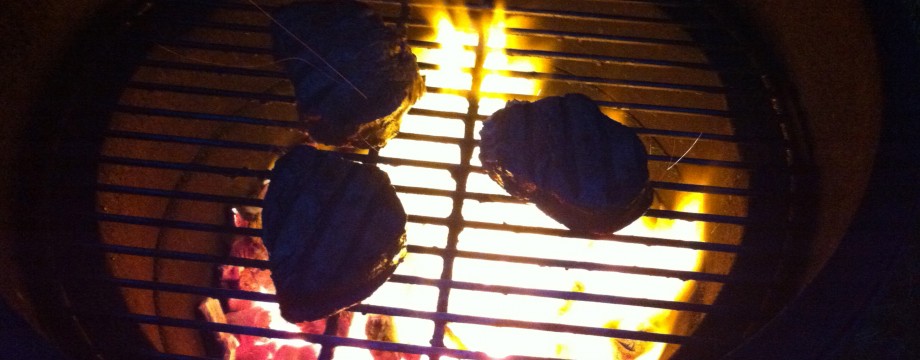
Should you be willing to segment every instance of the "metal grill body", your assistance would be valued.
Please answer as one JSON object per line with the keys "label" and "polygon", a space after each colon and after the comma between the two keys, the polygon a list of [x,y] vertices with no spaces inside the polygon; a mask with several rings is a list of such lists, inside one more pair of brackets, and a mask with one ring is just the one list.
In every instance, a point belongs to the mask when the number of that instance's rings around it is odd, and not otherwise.
{"label": "metal grill body", "polygon": [[[133,71],[116,100],[100,99],[107,125],[99,155],[95,215],[99,237],[81,244],[82,261],[104,262],[106,271],[81,276],[62,291],[77,294],[89,284],[114,288],[125,301],[123,309],[97,309],[83,295],[74,295],[74,312],[92,339],[100,336],[98,322],[129,324],[151,345],[148,350],[126,349],[99,339],[94,350],[104,357],[133,356],[185,359],[215,355],[207,334],[216,331],[280,338],[299,338],[322,345],[321,358],[333,358],[333,349],[374,349],[460,358],[487,358],[480,349],[453,349],[445,346],[445,324],[467,324],[559,334],[667,343],[666,355],[689,358],[722,354],[755,330],[771,309],[767,306],[782,262],[790,185],[790,160],[782,115],[772,106],[774,97],[744,45],[711,14],[706,3],[629,0],[560,2],[546,1],[507,1],[507,35],[517,45],[504,50],[509,57],[537,59],[541,65],[534,72],[500,71],[501,76],[539,81],[540,96],[489,93],[481,89],[486,44],[468,47],[478,58],[469,71],[473,86],[461,92],[429,86],[427,96],[458,95],[465,112],[416,106],[399,136],[380,152],[345,155],[354,160],[376,163],[390,171],[400,198],[423,199],[442,206],[423,209],[409,207],[409,252],[416,262],[438,264],[436,273],[394,275],[388,283],[412,286],[431,300],[426,306],[408,307],[363,303],[351,311],[420,320],[430,325],[426,341],[393,343],[211,323],[200,319],[195,311],[203,296],[273,302],[274,295],[219,288],[215,285],[215,269],[221,263],[266,269],[268,262],[227,257],[227,241],[233,235],[259,236],[259,231],[228,226],[227,211],[231,206],[260,207],[257,191],[273,161],[284,148],[305,140],[296,119],[291,85],[270,55],[269,19],[247,2],[156,1],[133,21],[128,39],[146,50],[131,65]],[[705,242],[621,234],[593,235],[478,215],[475,209],[524,203],[499,191],[470,190],[488,180],[476,160],[479,127],[488,114],[480,110],[481,99],[496,96],[524,100],[579,91],[595,99],[607,115],[635,129],[649,150],[649,169],[657,198],[644,217],[649,221],[674,219],[703,224],[708,234]],[[681,323],[669,334],[513,318],[453,310],[450,302],[460,293],[671,310]],[[523,271],[564,270],[629,274],[685,280],[694,290],[683,300],[656,300],[599,292],[477,281],[455,277],[455,267],[501,262]],[[677,270],[477,249],[475,233],[511,237],[526,233],[550,238],[693,250],[703,253],[700,271]],[[415,50],[437,49],[428,19],[435,2],[366,1],[392,25],[405,32]],[[496,4],[476,1],[448,8],[468,13],[474,24],[493,16]],[[680,211],[674,205],[687,194],[705,197],[706,205],[697,212]],[[399,156],[388,154],[388,147],[414,146],[450,156],[425,157],[426,150]],[[422,62],[422,70],[436,69],[441,65]],[[423,228],[431,235],[412,237]],[[397,175],[409,168],[414,176]],[[278,4],[262,4],[268,11]]]}

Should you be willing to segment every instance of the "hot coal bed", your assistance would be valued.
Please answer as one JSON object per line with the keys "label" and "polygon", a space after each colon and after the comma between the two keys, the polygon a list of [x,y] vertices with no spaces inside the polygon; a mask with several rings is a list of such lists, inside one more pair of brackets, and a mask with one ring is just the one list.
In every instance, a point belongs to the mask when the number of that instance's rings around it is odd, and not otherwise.
{"label": "hot coal bed", "polygon": [[[452,3],[365,1],[407,39],[426,79],[427,91],[404,120],[400,134],[385,147],[364,153],[342,153],[347,159],[375,164],[388,173],[408,214],[408,256],[389,281],[367,300],[326,320],[301,324],[278,323],[259,222],[262,191],[277,155],[306,140],[296,114],[292,85],[271,54],[268,13],[281,3],[157,1],[149,4],[121,31],[126,75],[107,99],[98,99],[91,114],[103,120],[95,180],[93,229],[62,268],[87,269],[63,289],[74,306],[75,322],[94,341],[91,351],[108,357],[385,359],[522,357],[527,358],[582,358],[600,353],[615,359],[713,358],[725,353],[758,329],[787,300],[789,284],[783,283],[787,252],[797,249],[786,227],[793,209],[794,151],[787,118],[765,72],[745,51],[745,44],[702,4],[695,2],[619,1],[581,2],[521,1]],[[601,235],[569,231],[529,204],[508,195],[485,175],[477,157],[481,122],[509,100],[529,101],[567,93],[582,93],[596,101],[607,116],[636,130],[646,148],[654,200],[644,216],[620,232]]]}

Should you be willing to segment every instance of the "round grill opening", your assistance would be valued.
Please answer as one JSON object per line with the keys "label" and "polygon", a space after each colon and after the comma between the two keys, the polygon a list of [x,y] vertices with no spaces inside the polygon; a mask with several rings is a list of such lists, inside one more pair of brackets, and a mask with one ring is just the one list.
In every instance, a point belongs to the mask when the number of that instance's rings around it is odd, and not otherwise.
{"label": "round grill opening", "polygon": [[[487,357],[578,358],[593,357],[650,359],[718,357],[737,345],[773,312],[785,285],[779,282],[788,235],[791,154],[772,92],[742,43],[701,2],[615,1],[554,2],[547,1],[474,2],[445,6],[433,1],[366,1],[391,25],[405,33],[427,79],[427,93],[410,111],[398,136],[380,150],[345,157],[376,164],[388,172],[409,215],[409,255],[393,277],[369,299],[349,310],[353,315],[326,320],[322,329],[282,326],[260,327],[202,317],[198,308],[210,297],[227,313],[229,299],[273,303],[271,291],[250,291],[221,287],[220,265],[264,270],[266,261],[242,258],[230,251],[235,239],[260,236],[258,228],[234,226],[231,210],[258,212],[260,191],[274,159],[287,147],[303,142],[290,83],[270,54],[269,19],[259,8],[270,11],[282,3],[154,1],[133,20],[124,41],[143,49],[139,57],[128,57],[130,73],[116,99],[98,99],[107,123],[99,152],[95,218],[99,236],[80,247],[91,255],[66,261],[104,262],[105,268],[65,288],[98,353],[112,358],[129,354],[161,358],[198,358],[224,355],[217,333],[230,334],[240,342],[276,338],[275,354],[284,354],[284,346],[309,347],[316,358],[482,358]],[[480,122],[510,99],[532,100],[571,92],[587,94],[613,119],[637,130],[646,146],[656,199],[642,218],[616,234],[596,235],[571,232],[528,204],[507,195],[483,173],[477,160]],[[123,308],[100,310],[84,292],[95,286],[114,288],[124,300]],[[131,347],[105,336],[124,324],[148,347]],[[368,335],[372,326],[383,326],[396,335],[383,337]]]}

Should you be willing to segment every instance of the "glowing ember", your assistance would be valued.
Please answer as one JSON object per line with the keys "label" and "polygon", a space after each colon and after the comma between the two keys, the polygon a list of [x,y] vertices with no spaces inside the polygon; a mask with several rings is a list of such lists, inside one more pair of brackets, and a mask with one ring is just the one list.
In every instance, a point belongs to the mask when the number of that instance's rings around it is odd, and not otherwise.
{"label": "glowing ember", "polygon": [[[663,333],[673,332],[675,314],[670,310],[454,289],[450,292],[449,313],[495,318]],[[698,270],[700,255],[698,251],[685,249],[467,228],[460,235],[458,250],[549,259],[558,259],[601,264],[680,270]],[[458,258],[454,262],[453,277],[456,281],[661,300],[681,300],[692,288],[692,284],[679,279]],[[445,330],[445,344],[452,348],[487,352],[491,356],[524,355],[550,357],[654,360],[662,357],[666,344],[524,329],[452,323]],[[436,69],[423,71],[428,85],[442,90],[436,94],[427,94],[415,107],[465,115],[470,104],[464,92],[471,90],[476,47],[480,40],[476,33],[459,31],[444,10],[430,17],[438,32],[434,39],[439,48],[415,49],[420,62],[434,64]],[[509,47],[503,11],[497,9],[484,36],[486,49],[480,88],[479,115],[490,115],[516,95],[539,96],[540,85],[536,80],[507,76],[507,72],[533,72],[541,65],[529,59],[510,58],[503,49]],[[463,205],[465,220],[548,228],[565,228],[531,205],[466,200]],[[663,219],[641,218],[618,234],[702,242],[705,233],[703,223]],[[409,116],[406,120],[406,131],[459,138],[463,136],[462,128],[446,126],[436,131],[419,125],[437,118]],[[505,195],[503,190],[484,175],[474,173],[468,177],[467,192]],[[457,163],[457,148],[415,152],[411,157],[421,160]],[[434,202],[408,201],[406,208],[423,215],[431,213],[444,218],[449,211]],[[671,209],[691,213],[701,212],[704,199],[702,193],[681,198]],[[403,268],[397,272],[409,275],[437,278],[442,270],[434,262],[428,267]],[[427,307],[424,301],[405,293],[392,295],[405,307]],[[427,181],[414,186],[451,190],[453,181]],[[409,241],[445,236],[419,230],[409,232]],[[403,157],[404,149],[384,150],[380,153],[385,156]],[[410,331],[410,324],[401,324],[398,318],[394,326],[400,331]],[[409,167],[395,167],[393,172],[413,172]],[[463,27],[470,28],[470,22],[459,19]],[[471,165],[479,165],[475,151]],[[447,119],[439,119],[442,124],[452,123]]]}
{"label": "glowing ember", "polygon": [[[279,305],[275,303],[236,299],[230,298],[227,303],[226,323],[234,325],[265,328],[291,332],[324,333],[326,324],[324,320],[295,324],[289,323],[281,317]],[[252,359],[316,359],[320,349],[318,345],[297,339],[277,339],[247,335],[228,335],[238,337],[235,346],[227,346],[225,340],[224,358],[241,360]],[[268,270],[230,265],[221,266],[221,286],[228,288],[274,294],[275,289]],[[236,235],[231,245],[230,255],[235,257],[260,260],[268,260],[268,253],[259,237]],[[232,214],[235,227],[261,228],[261,215],[257,208],[242,212],[234,208]],[[214,299],[206,299],[204,304],[213,303]],[[347,315],[339,318],[347,319]]]}
{"label": "glowing ember", "polygon": [[[325,334],[328,319],[294,324],[283,320],[278,303],[245,300],[232,298],[227,301],[225,313],[216,299],[208,298],[202,302],[200,309],[209,321],[249,327],[266,328],[294,333]],[[245,360],[317,359],[320,351],[320,345],[297,339],[279,339],[238,334],[216,333],[216,337],[224,351],[224,359]],[[343,311],[335,316],[336,336],[345,337],[350,336],[371,340],[395,342],[401,340],[393,317],[375,314],[366,315]],[[231,265],[220,266],[221,273],[220,284],[226,288],[272,294],[276,292],[269,270]],[[230,247],[229,256],[267,261],[270,255],[259,237],[236,235]],[[382,351],[347,348],[337,350],[337,358],[379,360],[420,360],[419,355]],[[257,208],[232,208],[231,213],[236,227],[261,228],[261,210]],[[369,301],[382,297],[412,293],[412,288],[383,286]],[[433,327],[410,321],[403,324],[407,330],[401,332],[408,334],[418,334],[410,329],[416,329],[426,333],[429,338]],[[265,186],[258,196],[263,198]],[[440,263],[427,266],[440,267]],[[419,298],[434,299],[429,296]]]}
{"label": "glowing ember", "polygon": [[[427,85],[441,90],[426,94],[413,108],[446,115],[405,115],[401,132],[405,133],[463,139],[464,135],[463,119],[469,111],[477,45],[484,40],[485,48],[478,103],[479,115],[490,115],[515,96],[539,96],[540,83],[534,80],[510,76],[507,72],[528,73],[546,65],[530,59],[508,57],[504,49],[515,46],[504,32],[506,20],[502,11],[497,9],[482,37],[475,32],[460,31],[452,21],[462,21],[461,28],[471,28],[471,22],[449,17],[444,9],[430,17],[437,31],[433,39],[439,47],[413,49],[421,62],[435,65],[434,69],[424,70]],[[448,305],[448,313],[490,318],[672,334],[676,316],[672,310],[470,290],[451,289]],[[680,279],[457,257],[452,265],[453,280],[471,283],[651,299],[684,301],[694,284]],[[694,250],[473,228],[465,228],[459,235],[458,250],[476,253],[576,261],[586,263],[692,271],[699,269],[700,253]],[[450,322],[444,330],[444,345],[455,349],[481,351],[497,358],[512,355],[547,357],[657,360],[663,356],[666,344],[537,330]],[[433,322],[428,319],[347,312],[337,331],[338,336],[428,346],[435,331]],[[561,229],[565,228],[529,204],[525,204],[464,200],[462,217],[468,221]],[[362,304],[428,312],[437,312],[439,288],[389,281]],[[295,332],[324,333],[325,321],[294,325],[283,321],[275,304],[230,299],[227,319],[247,319],[249,325]],[[703,242],[705,223],[642,217],[618,234]],[[396,139],[380,151],[381,156],[453,164],[460,163],[460,150],[456,144]],[[420,167],[380,165],[390,176],[394,185],[439,190],[454,190],[457,184],[450,171]],[[241,336],[235,355],[252,354],[268,360],[299,349],[303,359],[318,355],[320,346],[297,340],[280,340]],[[451,197],[399,193],[400,199],[409,214],[446,219],[454,209]],[[439,280],[444,266],[441,256],[410,252],[395,274]],[[407,227],[409,245],[440,250],[447,246],[448,230],[445,226],[410,222]],[[336,359],[411,360],[428,358],[414,354],[374,351],[350,347],[336,348]],[[261,285],[249,291],[274,292],[267,271],[237,267],[227,267],[225,286],[247,283],[242,278],[257,279]],[[467,177],[467,191],[471,193],[505,195],[505,191],[483,174],[473,173]],[[706,198],[701,193],[680,199],[668,209],[691,213],[701,213]],[[234,254],[241,257],[261,258],[265,252],[257,238],[239,237],[244,252]],[[475,150],[471,164],[479,165]],[[238,226],[256,226],[242,221]]]}
{"label": "glowing ember", "polygon": [[[449,309],[451,313],[538,322],[665,333],[671,333],[673,325],[671,310],[537,297],[454,290],[451,294]],[[477,229],[467,229],[460,235],[459,250],[548,259],[558,259],[592,263],[667,269],[693,270],[698,267],[699,251],[684,249],[550,236]],[[690,289],[690,283],[677,279],[649,276],[467,259],[456,259],[453,277],[459,281],[563,291],[570,291],[661,300],[675,300]],[[497,357],[508,355],[555,356],[570,358],[659,359],[666,344],[650,343],[520,329],[490,327],[468,324],[449,324],[452,336],[447,339],[450,347],[481,350]],[[696,241],[703,237],[702,223],[674,220],[641,218],[625,229],[619,234]],[[525,222],[530,226],[555,227],[560,226],[544,215],[532,217],[533,212],[505,210],[502,214],[494,213],[491,222]],[[698,212],[701,196],[685,197],[676,208],[688,212]],[[515,205],[525,211],[528,205]],[[470,214],[479,210],[471,206]]]}

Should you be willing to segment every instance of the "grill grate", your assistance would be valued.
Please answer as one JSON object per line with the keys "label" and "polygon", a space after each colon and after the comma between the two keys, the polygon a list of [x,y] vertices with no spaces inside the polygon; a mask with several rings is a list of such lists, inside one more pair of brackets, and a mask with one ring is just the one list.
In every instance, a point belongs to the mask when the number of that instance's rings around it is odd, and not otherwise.
{"label": "grill grate", "polygon": [[[351,311],[432,321],[433,329],[428,344],[394,343],[212,323],[194,318],[194,306],[203,296],[274,302],[275,295],[214,287],[213,272],[218,265],[236,265],[264,269],[268,262],[226,256],[226,235],[260,236],[259,230],[230,227],[224,219],[228,206],[260,206],[262,202],[252,196],[252,186],[269,177],[268,165],[282,149],[301,140],[289,83],[277,66],[248,66],[270,63],[268,20],[247,2],[157,0],[136,21],[132,39],[150,47],[145,57],[135,62],[135,72],[116,103],[105,110],[112,114],[100,155],[97,214],[101,241],[82,244],[92,254],[103,254],[110,274],[90,274],[79,278],[66,292],[77,293],[83,284],[102,284],[119,289],[127,302],[125,311],[93,309],[92,303],[72,307],[81,323],[106,319],[137,324],[153,345],[150,351],[131,350],[135,356],[171,359],[202,359],[206,352],[200,332],[225,332],[277,338],[298,338],[322,345],[321,359],[332,358],[329,349],[350,347],[463,358],[487,357],[480,349],[460,350],[445,347],[445,326],[453,322],[682,345],[678,355],[719,353],[738,343],[745,332],[724,329],[751,329],[768,314],[760,313],[762,300],[775,284],[774,274],[782,259],[784,196],[789,192],[784,140],[770,97],[744,47],[710,15],[704,2],[617,0],[556,3],[549,1],[508,1],[504,14],[523,21],[508,26],[505,33],[540,46],[505,50],[510,57],[538,59],[553,65],[545,71],[497,71],[501,76],[542,81],[546,95],[574,90],[590,93],[611,117],[634,127],[651,150],[649,160],[657,201],[644,217],[705,223],[712,235],[704,242],[622,234],[590,235],[559,228],[469,219],[466,204],[524,204],[507,195],[469,189],[468,184],[484,173],[475,161],[477,125],[487,116],[479,110],[480,97],[495,95],[480,90],[486,44],[466,47],[477,55],[471,89],[462,92],[428,86],[428,94],[461,95],[468,105],[465,113],[417,106],[408,114],[458,123],[462,136],[406,131],[393,140],[453,147],[458,163],[381,154],[347,154],[348,158],[399,168],[421,169],[453,180],[449,189],[395,181],[398,194],[442,199],[451,204],[446,215],[409,212],[410,225],[440,227],[446,232],[437,245],[410,242],[409,254],[441,260],[440,273],[420,276],[397,273],[388,282],[435,289],[434,303],[427,310],[369,304],[356,305]],[[674,310],[698,324],[697,332],[660,333],[466,314],[450,310],[451,293],[463,291]],[[453,278],[457,259],[679,279],[696,283],[698,298],[677,301],[503,284],[486,284]],[[689,271],[470,250],[461,246],[463,230],[481,230],[701,251],[705,254],[702,271]],[[406,32],[414,49],[435,49],[442,46],[426,38],[433,30],[423,16],[436,2],[365,1]],[[703,195],[713,204],[707,212],[687,212],[666,205],[686,193]],[[472,17],[491,15],[495,7],[490,0],[451,7],[470,13]],[[96,347],[102,357],[117,357],[127,350]],[[421,63],[422,70],[439,69],[439,64]],[[534,96],[500,94],[532,101]],[[705,181],[685,174],[707,174]]]}

